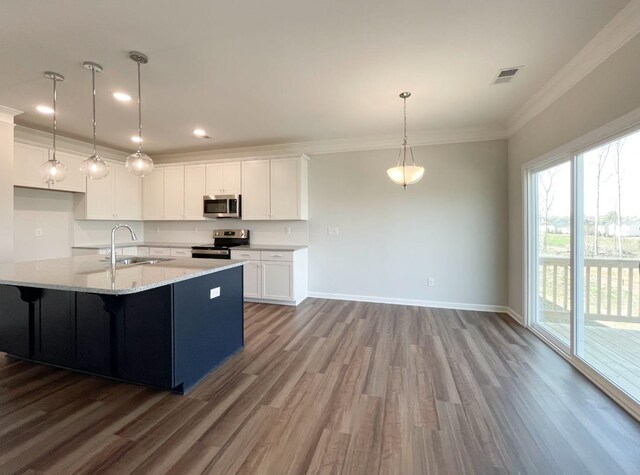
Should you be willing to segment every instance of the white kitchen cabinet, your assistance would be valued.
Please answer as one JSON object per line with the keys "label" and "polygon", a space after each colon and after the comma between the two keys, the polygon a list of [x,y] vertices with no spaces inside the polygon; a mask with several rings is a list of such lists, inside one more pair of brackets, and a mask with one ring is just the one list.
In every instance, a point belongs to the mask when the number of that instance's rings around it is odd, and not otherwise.
{"label": "white kitchen cabinet", "polygon": [[231,249],[231,259],[246,260],[243,273],[244,277],[244,297],[250,301],[258,301],[291,305],[298,305],[308,296],[308,249],[301,249],[294,251],[264,251]]}
{"label": "white kitchen cabinet", "polygon": [[109,162],[109,173],[105,178],[93,180],[87,178],[86,194],[81,198],[76,206],[76,215],[77,219],[100,220],[141,220],[141,179],[128,171],[123,163]]}
{"label": "white kitchen cabinet", "polygon": [[242,162],[242,220],[269,220],[271,212],[270,203],[270,174],[269,176],[270,165],[269,160],[254,160]]}
{"label": "white kitchen cabinet", "polygon": [[40,167],[49,157],[49,152],[48,148],[29,145],[16,142],[14,144],[14,185],[19,186],[42,188],[48,187],[43,182],[40,173]]}
{"label": "white kitchen cabinet", "polygon": [[191,248],[170,248],[170,256],[173,257],[191,257]]}
{"label": "white kitchen cabinet", "polygon": [[203,196],[205,195],[206,177],[206,170],[205,165],[188,165],[184,167],[184,219],[189,220],[204,220],[203,211]]}
{"label": "white kitchen cabinet", "polygon": [[164,217],[164,168],[156,167],[151,174],[142,178],[142,216],[143,220],[162,220]]}
{"label": "white kitchen cabinet", "polygon": [[184,166],[171,166],[169,167],[164,167],[164,192],[163,196],[164,210],[164,219],[169,220],[183,220],[185,215],[184,212],[185,188],[184,179]]}
{"label": "white kitchen cabinet", "polygon": [[171,254],[171,250],[170,248],[162,247],[149,247],[149,256],[158,257],[169,257]]}
{"label": "white kitchen cabinet", "polygon": [[82,162],[88,157],[81,155],[58,151],[56,153],[57,159],[65,165],[67,169],[67,177],[62,181],[52,184],[51,189],[83,193],[86,192],[86,179],[81,170]]}
{"label": "white kitchen cabinet", "polygon": [[206,195],[230,195],[241,194],[241,162],[223,162],[221,163],[206,164]]}
{"label": "white kitchen cabinet", "polygon": [[243,272],[244,286],[244,297],[253,298],[260,298],[262,295],[262,284],[261,261],[248,261],[244,266]]}
{"label": "white kitchen cabinet", "polygon": [[262,273],[262,298],[273,300],[282,300],[289,301],[293,299],[293,278],[292,274],[293,266],[292,262],[266,261],[261,261]]}
{"label": "white kitchen cabinet", "polygon": [[86,180],[80,170],[81,164],[86,157],[81,155],[58,151],[56,157],[67,167],[67,177],[62,181],[53,183],[49,186],[43,182],[40,172],[40,168],[43,163],[48,160],[51,152],[50,148],[14,142],[14,185],[37,188],[84,193],[86,190]]}
{"label": "white kitchen cabinet", "polygon": [[307,187],[308,177],[308,167],[307,160],[302,157],[292,157],[294,158],[272,159],[270,163],[271,220],[304,220],[308,219]]}
{"label": "white kitchen cabinet", "polygon": [[[110,175],[113,174],[115,182],[114,185],[114,210],[116,219],[140,220],[142,216],[142,197],[141,193],[142,183],[143,179],[129,172],[125,165],[113,163],[110,166]],[[97,180],[88,180],[89,183]]]}

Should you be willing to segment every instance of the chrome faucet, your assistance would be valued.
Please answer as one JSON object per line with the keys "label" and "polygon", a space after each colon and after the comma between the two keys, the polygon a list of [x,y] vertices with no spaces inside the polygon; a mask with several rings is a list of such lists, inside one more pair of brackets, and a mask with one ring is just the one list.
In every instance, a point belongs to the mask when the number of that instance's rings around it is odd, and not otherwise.
{"label": "chrome faucet", "polygon": [[117,229],[122,227],[126,228],[130,231],[133,242],[137,240],[137,236],[133,230],[129,225],[125,224],[118,224],[111,230],[111,254],[110,259],[111,267],[115,269],[116,261],[115,238],[115,233]]}

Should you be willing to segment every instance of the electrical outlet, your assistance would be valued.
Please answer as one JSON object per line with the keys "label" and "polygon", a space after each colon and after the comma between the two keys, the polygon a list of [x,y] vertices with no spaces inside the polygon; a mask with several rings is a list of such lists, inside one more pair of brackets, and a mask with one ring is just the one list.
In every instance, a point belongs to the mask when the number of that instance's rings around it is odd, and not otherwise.
{"label": "electrical outlet", "polygon": [[285,227],[285,235],[291,235],[291,227]]}
{"label": "electrical outlet", "polygon": [[36,228],[35,231],[35,236],[38,237],[42,237],[43,235],[43,229],[41,228]]}
{"label": "electrical outlet", "polygon": [[337,227],[328,227],[327,230],[327,234],[333,236],[338,236],[339,234],[339,228]]}
{"label": "electrical outlet", "polygon": [[434,287],[435,285],[435,279],[433,277],[429,277],[427,280],[427,286],[430,287]]}

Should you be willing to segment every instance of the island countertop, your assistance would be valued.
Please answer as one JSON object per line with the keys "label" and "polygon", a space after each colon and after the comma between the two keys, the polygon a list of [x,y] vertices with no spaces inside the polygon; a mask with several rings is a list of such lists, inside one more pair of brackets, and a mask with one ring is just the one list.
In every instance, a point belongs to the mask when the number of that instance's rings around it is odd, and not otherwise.
{"label": "island countertop", "polygon": [[90,255],[37,261],[0,263],[0,284],[101,294],[120,295],[135,293],[244,265],[245,261],[208,259],[174,258],[150,264],[117,265],[114,275],[107,259],[99,255]]}

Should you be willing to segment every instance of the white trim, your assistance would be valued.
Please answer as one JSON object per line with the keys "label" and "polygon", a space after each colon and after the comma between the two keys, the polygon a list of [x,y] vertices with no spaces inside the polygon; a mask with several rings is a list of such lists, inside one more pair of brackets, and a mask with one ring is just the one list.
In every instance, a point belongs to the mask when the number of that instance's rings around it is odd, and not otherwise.
{"label": "white trim", "polygon": [[309,292],[309,297],[324,299],[376,303],[436,308],[444,309],[463,310],[489,312],[508,313],[508,307],[497,305],[475,304],[450,302],[430,301],[426,300],[406,299],[345,294],[340,294],[320,292]]}
{"label": "white trim", "polygon": [[18,115],[23,113],[22,111],[4,106],[0,106],[0,123],[12,125],[14,124],[14,117]]}
{"label": "white trim", "polygon": [[525,327],[524,320],[524,318],[514,310],[510,307],[505,307],[506,309],[505,313],[506,313],[512,318],[519,324],[524,327]]}
{"label": "white trim", "polygon": [[[159,163],[173,163],[183,161],[192,161],[218,159],[261,158],[277,158],[303,154],[315,155],[320,154],[389,149],[398,148],[402,142],[399,134],[388,135],[369,136],[350,138],[303,142],[261,146],[223,149],[193,152],[165,154],[156,154],[152,158]],[[507,130],[503,127],[483,127],[479,128],[436,130],[419,132],[410,134],[409,142],[413,146],[433,145],[507,139]]]}
{"label": "white trim", "polygon": [[510,137],[527,123],[543,111],[634,37],[640,33],[640,0],[631,0],[603,29],[562,68],[507,121],[507,130]]}

